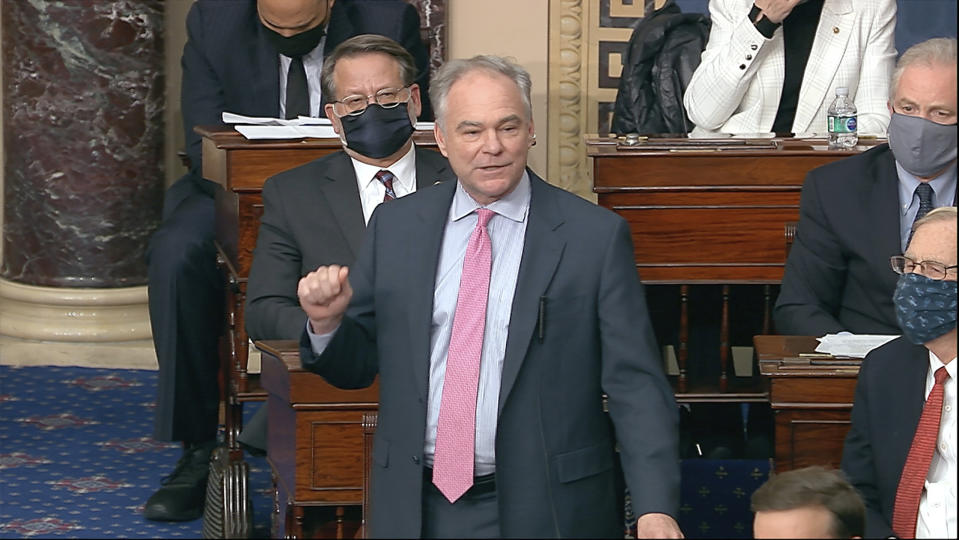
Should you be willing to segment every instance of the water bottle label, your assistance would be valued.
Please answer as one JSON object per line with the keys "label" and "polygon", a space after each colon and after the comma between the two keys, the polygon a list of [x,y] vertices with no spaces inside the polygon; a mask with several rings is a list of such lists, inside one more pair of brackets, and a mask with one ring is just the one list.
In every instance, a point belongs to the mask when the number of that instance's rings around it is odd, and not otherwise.
{"label": "water bottle label", "polygon": [[857,117],[837,116],[828,116],[828,131],[831,133],[857,133]]}

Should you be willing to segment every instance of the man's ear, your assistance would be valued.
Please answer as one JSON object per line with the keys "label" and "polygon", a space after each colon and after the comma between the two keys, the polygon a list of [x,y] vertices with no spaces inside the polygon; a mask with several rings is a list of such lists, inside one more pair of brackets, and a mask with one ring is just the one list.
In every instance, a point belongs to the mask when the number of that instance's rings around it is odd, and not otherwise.
{"label": "man's ear", "polygon": [[336,133],[342,135],[342,126],[339,118],[335,114],[333,110],[334,106],[330,103],[326,103],[324,107],[324,111],[326,116],[330,121],[333,128]]}
{"label": "man's ear", "polygon": [[417,83],[410,84],[410,104],[408,107],[409,111],[413,117],[414,124],[421,114],[422,108],[422,104],[420,92],[420,88]]}
{"label": "man's ear", "polygon": [[446,142],[439,122],[434,122],[434,136],[437,143],[439,149],[443,156],[449,158],[446,147]]}
{"label": "man's ear", "polygon": [[890,100],[887,100],[887,107],[889,111],[890,115],[894,114],[894,110],[892,104]]}

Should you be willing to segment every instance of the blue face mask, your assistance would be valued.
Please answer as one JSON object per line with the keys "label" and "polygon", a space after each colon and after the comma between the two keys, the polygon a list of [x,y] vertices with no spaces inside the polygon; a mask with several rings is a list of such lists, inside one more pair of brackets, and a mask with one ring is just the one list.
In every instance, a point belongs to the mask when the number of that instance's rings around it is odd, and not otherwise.
{"label": "blue face mask", "polygon": [[344,116],[340,118],[343,129],[347,147],[364,156],[376,159],[381,159],[392,155],[401,149],[410,138],[414,131],[414,127],[411,121],[406,102],[391,108],[385,108],[377,104],[369,105],[362,114],[351,116]]}
{"label": "blue face mask", "polygon": [[898,322],[905,338],[915,344],[923,344],[941,336],[956,328],[957,324],[957,281],[934,280],[920,274],[909,273],[900,275],[893,298]]}

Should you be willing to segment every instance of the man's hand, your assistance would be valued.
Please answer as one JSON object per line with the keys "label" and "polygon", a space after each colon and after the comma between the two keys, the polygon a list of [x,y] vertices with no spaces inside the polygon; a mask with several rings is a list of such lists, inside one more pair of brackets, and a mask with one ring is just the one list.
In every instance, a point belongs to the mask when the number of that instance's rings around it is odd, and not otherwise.
{"label": "man's hand", "polygon": [[684,538],[684,536],[675,520],[671,516],[661,513],[647,513],[639,517],[637,523],[637,538],[664,538],[679,539]]}
{"label": "man's hand", "polygon": [[348,280],[348,267],[336,265],[318,267],[299,281],[297,292],[301,306],[308,316],[312,330],[317,334],[323,334],[331,332],[339,326],[350,300],[352,296],[352,290]]}
{"label": "man's hand", "polygon": [[755,0],[754,5],[759,8],[766,17],[774,24],[780,24],[802,0]]}

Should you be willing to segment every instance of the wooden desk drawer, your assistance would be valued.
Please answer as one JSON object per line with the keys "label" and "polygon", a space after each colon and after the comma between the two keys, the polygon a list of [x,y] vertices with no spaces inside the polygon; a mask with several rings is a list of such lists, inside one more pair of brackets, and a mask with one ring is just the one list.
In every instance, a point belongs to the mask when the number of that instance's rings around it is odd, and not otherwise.
{"label": "wooden desk drawer", "polygon": [[855,373],[850,377],[778,377],[770,379],[770,388],[771,404],[774,409],[822,409],[851,410],[854,399],[854,392],[857,379]]}

